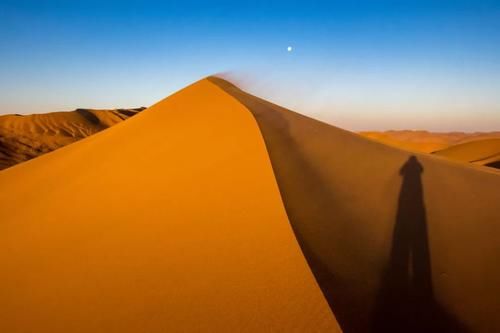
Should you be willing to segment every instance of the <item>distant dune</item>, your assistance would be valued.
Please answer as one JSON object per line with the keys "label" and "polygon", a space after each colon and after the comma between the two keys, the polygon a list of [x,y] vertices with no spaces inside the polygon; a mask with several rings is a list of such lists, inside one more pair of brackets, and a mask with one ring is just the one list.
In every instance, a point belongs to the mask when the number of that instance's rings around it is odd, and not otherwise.
{"label": "distant dune", "polygon": [[463,143],[435,152],[436,155],[446,157],[453,160],[466,162],[493,167],[500,168],[500,137],[495,139],[486,139]]}
{"label": "distant dune", "polygon": [[451,146],[477,140],[492,138],[500,138],[500,132],[487,132],[467,133],[461,132],[439,133],[424,131],[399,130],[401,131],[389,131],[381,132],[371,131],[360,132],[361,135],[390,145],[409,150],[429,153],[444,149]]}
{"label": "distant dune", "polygon": [[79,140],[114,125],[134,115],[145,108],[137,108],[135,109],[97,110],[89,109],[79,109],[69,112],[56,112],[44,114],[24,115],[6,115],[0,116],[0,170],[31,159]]}
{"label": "distant dune", "polygon": [[500,332],[500,268],[498,264],[500,224],[500,171],[457,163],[430,154],[414,153],[394,148],[304,116],[251,95],[218,77],[203,79],[156,104],[126,122],[52,152],[0,172],[0,245],[0,265],[0,332],[340,332],[469,332]]}

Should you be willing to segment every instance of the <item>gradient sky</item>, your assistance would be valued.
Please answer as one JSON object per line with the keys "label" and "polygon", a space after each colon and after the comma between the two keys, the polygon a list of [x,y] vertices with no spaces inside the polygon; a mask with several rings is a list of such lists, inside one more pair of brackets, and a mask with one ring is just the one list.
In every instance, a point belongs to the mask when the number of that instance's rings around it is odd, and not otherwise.
{"label": "gradient sky", "polygon": [[[210,74],[223,73],[253,93],[294,110],[351,130],[378,129],[411,129],[480,131],[500,130],[500,1],[421,0],[417,1],[234,1],[44,1],[0,0],[0,113],[34,113],[73,109],[78,107],[101,108],[148,106],[190,83]],[[288,45],[295,49],[287,53]]]}

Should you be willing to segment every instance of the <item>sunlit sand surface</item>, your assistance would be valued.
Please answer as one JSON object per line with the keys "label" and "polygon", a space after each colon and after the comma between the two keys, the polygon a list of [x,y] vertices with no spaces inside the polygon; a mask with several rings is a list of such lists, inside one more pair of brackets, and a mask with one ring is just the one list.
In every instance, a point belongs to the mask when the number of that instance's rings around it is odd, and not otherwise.
{"label": "sunlit sand surface", "polygon": [[500,169],[500,138],[482,139],[455,145],[435,152],[436,155],[442,156],[453,160],[472,163],[474,164],[493,167]]}
{"label": "sunlit sand surface", "polygon": [[119,125],[57,150],[0,172],[0,233],[1,293],[0,332],[338,332],[338,324],[302,254],[287,217],[262,136],[253,116],[241,103],[207,80],[202,80],[153,106]]}
{"label": "sunlit sand surface", "polygon": [[368,131],[360,132],[361,135],[391,145],[398,147],[415,151],[431,153],[440,150],[456,145],[478,140],[481,140],[493,138],[500,138],[500,132],[481,132],[471,133],[457,132],[441,133],[422,131],[401,130],[399,131],[383,131],[385,132]]}

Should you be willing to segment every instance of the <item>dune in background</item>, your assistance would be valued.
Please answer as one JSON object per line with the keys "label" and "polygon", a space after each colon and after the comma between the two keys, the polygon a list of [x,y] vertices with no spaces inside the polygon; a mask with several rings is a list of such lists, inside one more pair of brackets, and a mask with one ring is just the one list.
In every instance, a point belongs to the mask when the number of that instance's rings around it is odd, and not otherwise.
{"label": "dune in background", "polygon": [[243,105],[208,80],[202,80],[169,97],[119,125],[52,152],[0,172],[0,236],[2,273],[0,277],[0,332],[8,332],[340,332],[339,327],[310,270],[291,229],[278,189],[264,141],[253,116]]}
{"label": "dune in background", "polygon": [[494,167],[500,169],[500,138],[491,139],[477,140],[455,145],[445,149],[434,152],[434,154],[458,161],[467,162],[479,165]]}
{"label": "dune in background", "polygon": [[497,262],[500,246],[498,239],[500,231],[500,173],[492,169],[476,169],[425,154],[413,154],[381,144],[290,111],[246,93],[226,81],[211,77],[213,82],[233,96],[253,113],[262,131],[290,222],[312,270],[343,330],[349,332],[500,332],[500,320],[496,311],[500,308],[500,268]]}
{"label": "dune in background", "polygon": [[24,115],[0,115],[0,170],[31,159],[52,151],[108,128],[142,111],[144,108],[129,109],[100,110],[86,109],[78,109],[68,112],[56,112],[44,114]]}
{"label": "dune in background", "polygon": [[444,149],[454,145],[461,144],[472,141],[493,138],[500,138],[500,132],[487,132],[467,133],[461,132],[439,133],[424,131],[401,130],[397,131],[392,130],[383,132],[369,131],[360,132],[360,134],[364,136],[386,144],[413,151],[429,153]]}

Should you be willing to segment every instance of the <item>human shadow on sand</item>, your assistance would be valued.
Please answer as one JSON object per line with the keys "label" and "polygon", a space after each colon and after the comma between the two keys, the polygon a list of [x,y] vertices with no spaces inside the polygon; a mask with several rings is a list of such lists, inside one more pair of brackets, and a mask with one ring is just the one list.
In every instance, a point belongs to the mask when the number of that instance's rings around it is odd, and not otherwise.
{"label": "human shadow on sand", "polygon": [[[327,160],[335,151],[314,152],[314,147],[304,145],[300,140],[309,135],[316,135],[316,129],[325,130],[326,125],[290,111],[246,93],[228,82],[212,77],[210,81],[231,95],[250,111],[259,127],[266,145],[287,214],[297,240],[323,294],[341,327],[345,333],[388,332],[411,332],[432,333],[434,328],[444,327],[443,332],[462,332],[457,324],[441,311],[434,300],[431,278],[429,249],[427,241],[426,219],[421,180],[422,166],[415,157],[409,159],[401,171],[403,178],[392,255],[384,274],[381,289],[377,284],[379,270],[368,276],[360,276],[353,263],[358,257],[367,258],[362,252],[367,247],[365,243],[356,244],[363,231],[363,221],[352,217],[352,212],[344,209],[339,202],[346,199],[339,196],[334,183],[325,174],[324,166],[315,164],[323,158],[325,163],[345,163],[341,160]],[[412,307],[410,295],[398,295],[402,281],[409,280],[410,253],[416,253],[415,269],[419,271],[415,284],[424,286],[416,288],[423,292],[419,306]],[[428,304],[428,320],[437,319],[439,324],[415,326],[415,320],[408,321],[411,315],[405,316]],[[407,268],[406,275],[397,269],[396,261],[403,261]],[[416,225],[420,234],[412,236],[413,232],[408,230],[408,225]],[[337,136],[324,136],[325,140],[335,140]],[[419,330],[412,327],[428,327],[432,330]],[[420,243],[424,245],[414,245],[410,250],[410,244]],[[357,259],[363,265],[367,262]],[[397,320],[392,326],[391,320]]]}
{"label": "human shadow on sand", "polygon": [[424,171],[423,166],[415,156],[411,156],[400,170],[402,181],[392,239],[389,261],[381,281],[381,287],[375,305],[373,324],[372,332],[425,332],[429,333],[438,332],[466,332],[465,328],[441,308],[435,299],[432,280],[431,259],[428,236],[426,212],[421,175]]}

